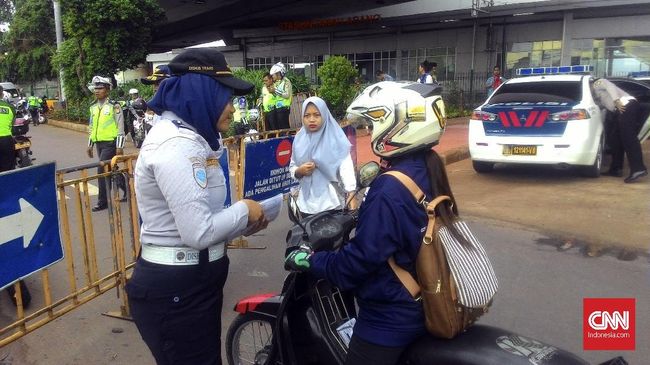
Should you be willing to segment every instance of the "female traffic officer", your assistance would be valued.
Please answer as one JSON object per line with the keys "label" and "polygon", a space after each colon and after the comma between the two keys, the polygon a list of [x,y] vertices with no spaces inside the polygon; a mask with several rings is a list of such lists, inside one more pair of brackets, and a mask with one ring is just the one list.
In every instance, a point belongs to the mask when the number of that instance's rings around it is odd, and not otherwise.
{"label": "female traffic officer", "polygon": [[229,261],[225,251],[228,240],[237,236],[245,229],[248,234],[264,229],[267,223],[259,204],[250,200],[242,200],[224,209],[226,193],[225,179],[218,160],[223,151],[219,133],[227,130],[234,110],[231,104],[233,94],[242,95],[252,91],[253,85],[233,77],[224,57],[220,52],[210,49],[192,49],[178,55],[168,65],[174,76],[164,81],[148,106],[163,118],[150,131],[142,146],[135,170],[135,185],[138,207],[142,219],[141,240],[141,253],[127,287],[131,312],[138,329],[158,364],[221,364],[220,341],[223,288],[228,272]]}
{"label": "female traffic officer", "polygon": [[[359,309],[346,361],[347,365],[367,364],[380,365],[396,364],[401,354],[408,345],[425,333],[424,316],[421,302],[414,300],[390,268],[388,261],[393,256],[397,264],[415,276],[415,262],[428,220],[424,209],[395,177],[381,174],[372,184],[360,208],[355,237],[337,252],[313,252],[306,246],[287,255],[285,266],[292,270],[307,270],[316,277],[324,278],[343,290],[353,290]],[[371,85],[348,107],[349,119],[359,118],[373,124],[371,146],[374,153],[381,158],[389,170],[396,170],[409,176],[426,195],[427,202],[441,194],[453,197],[441,158],[430,148],[439,142],[443,126],[441,101],[438,96],[429,96],[435,88],[399,83],[385,84],[381,86]],[[435,210],[444,223],[448,223],[452,216],[452,207],[441,203]]]}
{"label": "female traffic officer", "polygon": [[296,203],[301,213],[314,214],[327,210],[340,209],[346,205],[346,201],[350,199],[356,189],[356,177],[350,151],[351,145],[346,135],[330,112],[324,100],[318,97],[309,97],[302,104],[303,126],[293,139],[290,172],[299,182],[300,186]]}

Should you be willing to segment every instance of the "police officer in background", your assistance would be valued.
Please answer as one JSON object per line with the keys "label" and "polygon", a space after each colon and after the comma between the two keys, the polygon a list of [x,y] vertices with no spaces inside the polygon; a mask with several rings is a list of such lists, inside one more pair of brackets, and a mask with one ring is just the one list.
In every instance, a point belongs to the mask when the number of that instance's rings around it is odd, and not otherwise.
{"label": "police officer in background", "polygon": [[648,174],[646,167],[644,164],[641,146],[637,135],[641,126],[640,114],[639,111],[640,106],[637,100],[608,80],[604,79],[597,79],[593,85],[593,90],[599,105],[607,109],[611,115],[613,124],[608,136],[608,143],[612,151],[612,162],[609,170],[606,174],[611,176],[622,177],[623,173],[622,171],[624,158],[626,154],[630,168],[630,175],[624,179],[624,183],[630,183]]}
{"label": "police officer in background", "polygon": [[264,131],[268,131],[271,130],[270,122],[271,116],[270,117],[271,111],[275,109],[275,95],[269,90],[273,90],[273,78],[270,73],[266,73],[263,77],[263,85],[261,90],[262,100],[261,102],[264,114]]}
{"label": "police officer in background", "polygon": [[[14,109],[8,102],[4,100],[0,100],[0,172],[14,169],[16,164],[15,143],[12,133],[12,129],[15,118],[15,114]],[[4,94],[4,89],[0,85],[0,95]]]}
{"label": "police officer in background", "polygon": [[40,122],[39,117],[38,109],[40,108],[43,102],[43,100],[32,93],[27,99],[29,113],[30,113],[32,121],[33,126],[38,126]]}
{"label": "police officer in background", "polygon": [[286,76],[286,67],[280,62],[272,66],[269,73],[272,75],[274,82],[270,89],[271,93],[274,95],[275,107],[269,114],[270,118],[269,122],[271,130],[286,129],[290,128],[289,119],[291,102],[293,93],[291,81]]}
{"label": "police officer in background", "polygon": [[[99,76],[94,76],[92,81],[96,102],[90,106],[89,128],[90,132],[87,150],[87,154],[91,159],[93,156],[93,146],[96,146],[99,161],[111,160],[115,155],[122,155],[125,138],[124,135],[124,118],[121,106],[108,98],[111,85],[110,79]],[[103,210],[107,208],[107,198],[106,183],[103,178],[99,178],[99,190],[97,203],[92,209],[94,212]],[[116,177],[117,185],[124,191],[124,196],[120,201],[126,201],[126,188],[122,176]],[[103,166],[98,166],[98,173],[104,173]]]}
{"label": "police officer in background", "polygon": [[227,187],[219,159],[224,150],[220,133],[228,131],[234,109],[232,104],[233,96],[247,94],[255,87],[247,82],[233,77],[223,54],[216,50],[207,48],[188,49],[174,58],[168,63],[173,76],[163,81],[148,106],[161,117],[142,145],[134,173],[137,202],[142,221],[141,232],[141,253],[136,263],[133,274],[126,287],[132,316],[141,335],[158,364],[221,364],[221,312],[223,300],[223,288],[228,274],[229,260],[226,254],[226,246],[228,241],[242,234],[252,234],[266,227],[268,223],[259,204],[253,200],[244,199],[224,208]]}

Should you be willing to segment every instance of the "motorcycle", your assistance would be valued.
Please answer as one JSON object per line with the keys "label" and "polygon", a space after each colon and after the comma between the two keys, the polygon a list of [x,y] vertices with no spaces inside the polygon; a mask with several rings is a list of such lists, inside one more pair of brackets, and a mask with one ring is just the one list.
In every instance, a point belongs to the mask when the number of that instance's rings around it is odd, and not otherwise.
{"label": "motorcycle", "polygon": [[152,118],[146,114],[146,104],[143,99],[139,98],[132,102],[128,107],[129,114],[132,121],[133,128],[133,132],[132,136],[136,148],[140,148],[145,138],[152,126],[150,123]]}
{"label": "motorcycle", "polygon": [[[316,364],[337,365],[344,364],[356,315],[353,293],[340,290],[323,279],[317,279],[306,273],[291,272],[286,277],[280,294],[263,294],[243,298],[235,306],[234,310],[239,313],[228,329],[225,345],[228,365],[250,364],[276,364],[293,365]],[[588,362],[567,351],[531,338],[492,326],[476,324],[452,340],[424,336],[406,349],[399,361],[399,365],[504,365],[586,365]],[[314,251],[335,250],[347,241],[357,222],[357,213],[353,211],[324,212],[298,220],[293,209],[289,209],[290,219],[295,223],[286,236],[287,252],[305,244],[309,245]],[[362,169],[360,173],[360,185],[366,188],[374,177]],[[600,365],[628,364],[623,358],[618,357]],[[379,166],[371,168],[379,171]]]}
{"label": "motorcycle", "polygon": [[32,165],[31,137],[26,135],[29,130],[29,119],[26,117],[25,110],[16,108],[16,112],[15,119],[12,126],[12,135],[14,136],[15,146],[16,166],[21,167],[26,167]]}

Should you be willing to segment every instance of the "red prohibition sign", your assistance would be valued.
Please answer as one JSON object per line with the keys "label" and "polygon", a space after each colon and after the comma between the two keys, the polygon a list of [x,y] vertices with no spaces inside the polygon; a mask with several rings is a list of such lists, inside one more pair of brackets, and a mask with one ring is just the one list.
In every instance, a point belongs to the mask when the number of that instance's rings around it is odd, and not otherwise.
{"label": "red prohibition sign", "polygon": [[279,166],[283,167],[289,164],[291,157],[292,143],[287,139],[280,141],[276,150],[276,159]]}

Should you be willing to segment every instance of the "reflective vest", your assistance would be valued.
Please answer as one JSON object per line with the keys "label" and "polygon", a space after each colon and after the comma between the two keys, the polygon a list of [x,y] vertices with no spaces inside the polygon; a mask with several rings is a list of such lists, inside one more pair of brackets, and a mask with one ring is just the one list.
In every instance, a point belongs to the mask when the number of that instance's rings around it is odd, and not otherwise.
{"label": "reflective vest", "polygon": [[35,96],[31,96],[27,98],[28,104],[31,107],[40,107],[42,102],[43,101],[39,98]]}
{"label": "reflective vest", "polygon": [[115,103],[107,100],[101,108],[99,107],[98,103],[92,104],[90,107],[90,125],[91,129],[90,134],[90,139],[93,143],[100,141],[112,141],[116,139],[118,134],[118,129],[117,122],[115,118]]}
{"label": "reflective vest", "polygon": [[[283,108],[287,107],[287,108],[291,106],[292,93],[290,90],[288,98],[284,98],[276,93],[274,96],[275,102],[275,108]],[[276,83],[275,87],[277,91],[279,91],[283,93],[286,88],[289,88],[291,91],[291,83],[288,78],[284,77],[283,79]]]}
{"label": "reflective vest", "polygon": [[12,136],[12,129],[14,117],[14,113],[10,105],[4,101],[0,101],[0,137]]}
{"label": "reflective vest", "polygon": [[263,109],[265,112],[269,112],[275,108],[275,95],[269,92],[266,86],[262,86],[262,101]]}

